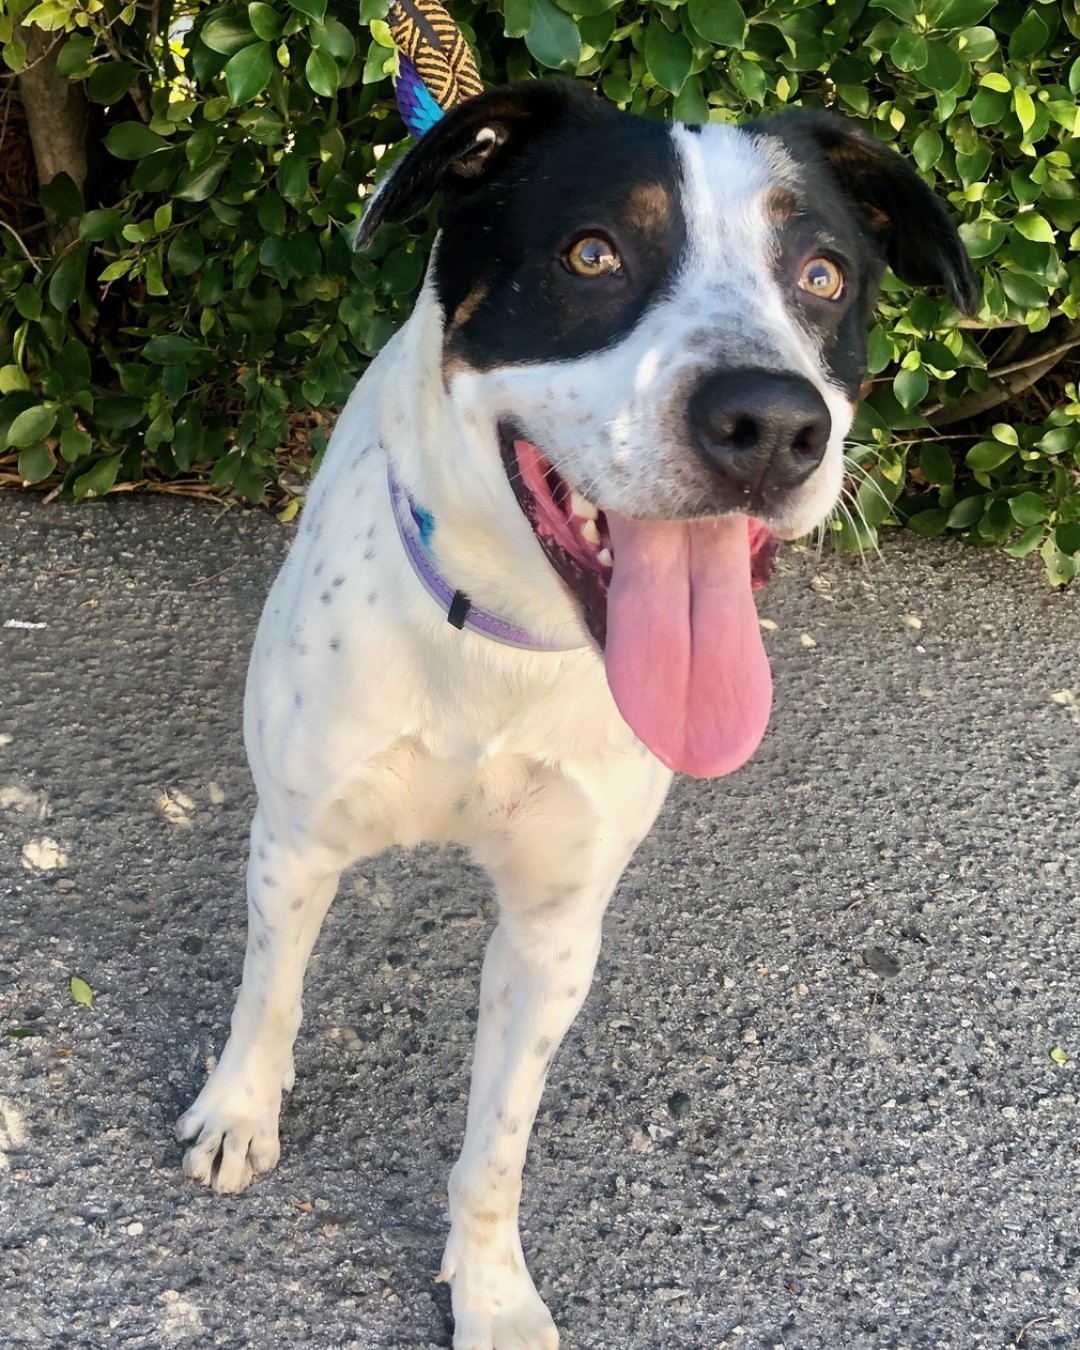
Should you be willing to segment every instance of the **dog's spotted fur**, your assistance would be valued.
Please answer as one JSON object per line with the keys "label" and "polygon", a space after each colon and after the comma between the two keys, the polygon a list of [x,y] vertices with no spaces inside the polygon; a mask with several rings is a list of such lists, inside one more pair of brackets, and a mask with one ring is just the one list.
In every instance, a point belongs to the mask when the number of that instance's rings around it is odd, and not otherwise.
{"label": "dog's spotted fur", "polygon": [[[659,518],[729,511],[723,487],[693,444],[686,407],[694,392],[717,369],[795,373],[817,391],[832,421],[823,462],[798,488],[769,492],[754,508],[777,533],[793,537],[830,511],[841,483],[841,447],[862,373],[862,326],[886,257],[902,272],[948,286],[959,304],[972,303],[971,278],[954,233],[928,191],[897,157],[831,119],[691,130],[618,114],[558,79],[484,95],[444,119],[399,166],[368,207],[365,236],[384,218],[403,218],[443,189],[442,236],[414,316],[371,366],[341,417],[290,555],[269,596],[251,659],[244,729],[259,798],[248,870],[249,934],[243,982],[222,1060],[179,1127],[188,1175],[229,1193],[277,1163],[280,1096],[291,1087],[305,966],[344,867],[389,846],[453,840],[469,846],[495,882],[501,915],[485,956],[465,1144],[450,1179],[450,1232],[440,1277],[452,1281],[458,1350],[556,1346],[555,1328],[526,1270],[516,1224],[524,1157],[550,1059],[585,998],[599,951],[603,913],[625,865],[661,807],[671,775],[639,742],[617,712],[577,597],[549,564],[505,476],[499,426],[511,418],[571,484],[605,508]],[[578,635],[582,648],[555,654],[518,650],[451,627],[410,570],[394,525],[387,488],[387,466],[436,519],[431,551],[440,570],[478,603],[541,635]],[[599,230],[614,239],[627,262],[619,286],[569,275],[558,260],[570,239]],[[844,303],[825,307],[791,283],[801,258],[823,250],[843,263],[849,283]]]}

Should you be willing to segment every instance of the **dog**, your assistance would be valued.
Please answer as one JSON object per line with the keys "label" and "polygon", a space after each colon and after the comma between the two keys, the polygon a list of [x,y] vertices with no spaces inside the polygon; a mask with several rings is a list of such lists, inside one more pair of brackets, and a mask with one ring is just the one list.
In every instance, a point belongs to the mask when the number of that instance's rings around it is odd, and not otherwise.
{"label": "dog", "polygon": [[778,542],[803,536],[832,511],[843,483],[843,447],[864,376],[865,326],[886,264],[908,283],[941,287],[967,313],[979,300],[974,276],[948,212],[900,155],[835,116],[795,111],[741,126],[684,126],[620,112],[569,80],[556,76],[485,92],[450,112],[396,165],[369,200],[356,241],[366,247],[383,221],[405,222],[443,194],[434,254],[412,317],[372,363],[340,416],[289,556],[270,593],[253,648],[245,703],[244,734],[258,795],[247,874],[249,927],[242,986],[221,1060],[179,1125],[188,1177],[236,1193],[278,1162],[281,1095],[292,1088],[304,969],[344,868],[389,846],[457,840],[485,867],[496,888],[500,915],[486,950],[464,1146],[449,1179],[449,1233],[439,1280],[450,1281],[457,1350],[557,1347],[559,1336],[526,1268],[517,1225],[523,1159],[552,1056],[586,997],[600,948],[602,917],[626,864],[662,806],[673,772],[709,777],[737,769],[759,744],[771,709],[771,683],[752,592],[766,580]]}

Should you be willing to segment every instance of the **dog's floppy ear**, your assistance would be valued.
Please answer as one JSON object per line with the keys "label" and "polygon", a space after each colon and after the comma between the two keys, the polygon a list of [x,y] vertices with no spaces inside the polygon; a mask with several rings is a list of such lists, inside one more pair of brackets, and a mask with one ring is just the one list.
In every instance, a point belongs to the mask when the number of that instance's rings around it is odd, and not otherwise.
{"label": "dog's floppy ear", "polygon": [[439,190],[464,192],[496,171],[534,139],[567,118],[591,119],[614,111],[582,86],[565,77],[552,76],[485,91],[447,112],[399,162],[370,198],[353,243],[357,249],[367,248],[383,221],[401,222],[422,211]]}
{"label": "dog's floppy ear", "polygon": [[809,148],[811,155],[822,157],[832,179],[858,207],[876,239],[882,255],[899,279],[915,285],[944,287],[958,308],[969,316],[977,311],[982,293],[954,223],[939,198],[928,188],[911,165],[899,154],[841,118],[828,113],[797,111],[754,123],[755,132],[779,135],[801,160]]}

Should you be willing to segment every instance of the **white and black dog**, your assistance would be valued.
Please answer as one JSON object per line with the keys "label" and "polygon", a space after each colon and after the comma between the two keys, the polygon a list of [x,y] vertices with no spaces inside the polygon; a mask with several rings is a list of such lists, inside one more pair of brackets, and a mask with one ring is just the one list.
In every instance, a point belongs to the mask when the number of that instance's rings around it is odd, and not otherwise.
{"label": "white and black dog", "polygon": [[600,945],[603,915],[625,865],[658,813],[674,770],[705,777],[734,770],[757,748],[771,708],[771,682],[751,591],[767,576],[777,541],[805,534],[833,509],[844,477],[842,449],[864,373],[864,328],[885,264],[908,282],[943,286],[964,311],[978,302],[972,270],[944,208],[900,156],[829,114],[790,114],[741,127],[688,127],[622,114],[561,77],[488,91],[451,112],[401,161],[370,201],[359,236],[363,245],[383,220],[405,221],[444,193],[435,253],[414,315],[373,363],[340,418],[289,557],[271,592],[256,638],[246,694],[245,737],[258,795],[248,872],[249,932],[241,989],[220,1063],[178,1126],[188,1175],[226,1193],[277,1164],[281,1094],[291,1088],[305,966],[344,867],[390,846],[453,840],[468,846],[495,882],[500,916],[485,955],[465,1142],[449,1183],[450,1230],[440,1278],[451,1281],[458,1350],[556,1347],[559,1337],[524,1265],[517,1214],[527,1141],[553,1054],[586,997]]}

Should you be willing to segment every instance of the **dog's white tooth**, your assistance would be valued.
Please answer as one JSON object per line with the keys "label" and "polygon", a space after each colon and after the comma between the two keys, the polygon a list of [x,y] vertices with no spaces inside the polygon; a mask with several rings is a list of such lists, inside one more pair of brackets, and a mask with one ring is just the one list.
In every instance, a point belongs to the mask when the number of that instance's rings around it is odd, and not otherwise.
{"label": "dog's white tooth", "polygon": [[605,547],[598,552],[597,557],[601,565],[605,567],[611,567],[613,564],[613,557],[611,551]]}
{"label": "dog's white tooth", "polygon": [[599,531],[596,523],[594,519],[587,519],[582,526],[580,532],[584,540],[592,545],[598,545],[600,541]]}
{"label": "dog's white tooth", "polygon": [[597,508],[590,502],[575,490],[571,490],[570,500],[571,513],[586,520],[594,520],[597,516]]}

